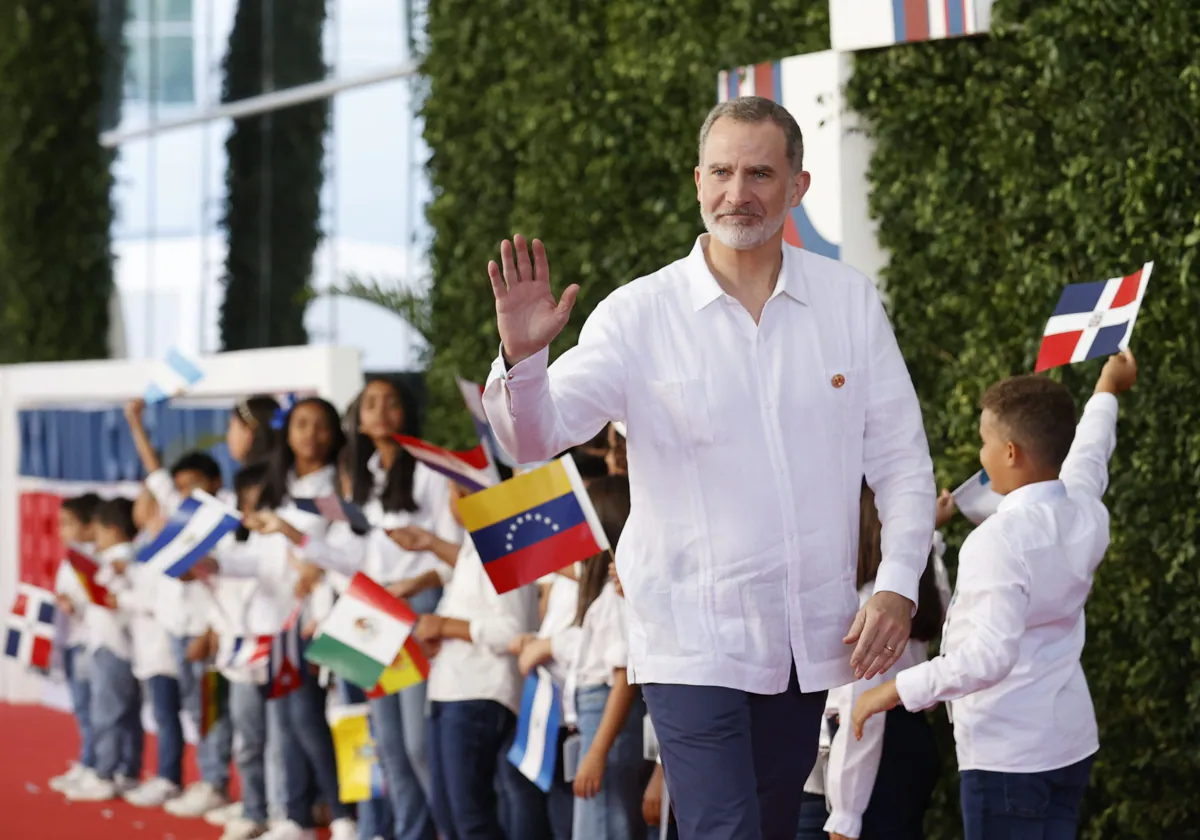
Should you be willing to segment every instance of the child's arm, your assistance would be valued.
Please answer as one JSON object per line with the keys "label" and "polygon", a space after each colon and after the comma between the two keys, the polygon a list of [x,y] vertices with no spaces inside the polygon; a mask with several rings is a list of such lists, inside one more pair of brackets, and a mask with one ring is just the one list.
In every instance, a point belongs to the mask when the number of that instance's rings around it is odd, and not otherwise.
{"label": "child's arm", "polygon": [[902,672],[895,679],[868,691],[857,701],[854,712],[854,726],[860,737],[863,724],[873,715],[902,703],[908,711],[920,711],[942,702],[951,701],[992,686],[1008,675],[1017,662],[1029,599],[1029,576],[1023,560],[992,534],[983,539],[968,538],[961,554],[957,596],[950,620],[953,626],[967,625],[967,631],[956,633],[963,641],[940,656]]}
{"label": "child's arm", "polygon": [[613,685],[606,703],[598,730],[587,753],[580,762],[574,782],[575,797],[590,799],[600,793],[608,753],[624,726],[637,692],[636,688],[628,683],[626,668],[615,668],[613,672]]}
{"label": "child's arm", "polygon": [[1098,499],[1102,497],[1108,485],[1108,462],[1115,448],[1118,410],[1117,396],[1132,387],[1136,380],[1137,372],[1136,361],[1127,349],[1106,362],[1098,379],[1093,397],[1088,401],[1077,427],[1073,443],[1060,471],[1060,478],[1071,492],[1089,496]]}
{"label": "child's arm", "polygon": [[451,567],[455,566],[461,545],[417,526],[408,525],[398,528],[391,529],[387,533],[391,540],[402,549],[412,552],[429,552],[436,556],[441,562]]}
{"label": "child's arm", "polygon": [[414,632],[420,642],[431,644],[446,639],[455,639],[481,646],[498,655],[507,655],[511,642],[523,631],[524,596],[519,589],[499,595],[489,591],[489,609],[481,611],[469,621],[432,614],[422,615]]}
{"label": "child's arm", "polygon": [[143,418],[145,403],[141,398],[130,401],[125,407],[125,416],[140,460],[146,474],[145,485],[154,497],[164,514],[168,514],[180,503],[179,495],[169,474],[165,471],[144,427]]}

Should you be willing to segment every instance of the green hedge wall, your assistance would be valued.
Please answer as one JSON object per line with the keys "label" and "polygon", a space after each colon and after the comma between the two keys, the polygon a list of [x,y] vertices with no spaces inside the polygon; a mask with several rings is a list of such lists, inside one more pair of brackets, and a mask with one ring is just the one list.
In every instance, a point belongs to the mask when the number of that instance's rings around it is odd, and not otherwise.
{"label": "green hedge wall", "polygon": [[[996,5],[992,37],[861,53],[849,91],[850,104],[866,117],[877,144],[870,174],[881,242],[893,256],[886,273],[895,328],[917,383],[940,480],[949,485],[977,469],[976,401],[991,380],[1033,368],[1042,326],[1064,284],[1123,275],[1153,258],[1156,264],[1132,346],[1140,364],[1141,380],[1123,404],[1107,502],[1112,513],[1112,543],[1089,602],[1085,665],[1099,721],[1102,743],[1087,804],[1087,837],[1136,838],[1197,836],[1200,803],[1190,786],[1200,780],[1200,513],[1200,428],[1194,418],[1200,391],[1200,300],[1192,267],[1200,237],[1200,62],[1200,6],[1190,0],[1066,0],[1001,2]],[[1099,361],[1054,372],[1084,400],[1092,390]],[[950,818],[938,837],[962,836]],[[943,797],[940,812],[953,816],[953,798]]]}
{"label": "green hedge wall", "polygon": [[[229,236],[224,279],[227,294],[221,308],[220,326],[223,350],[307,344],[308,338],[303,319],[310,295],[313,258],[322,237],[320,222],[320,199],[323,181],[324,136],[328,126],[328,100],[322,100],[236,121],[227,141],[226,206],[222,222]],[[224,66],[225,76],[222,100],[229,103],[264,92],[264,67],[271,74],[275,91],[325,78],[322,32],[326,12],[324,0],[239,0]],[[270,53],[265,46],[267,32],[272,34]]]}
{"label": "green hedge wall", "polygon": [[[849,96],[878,142],[870,176],[881,239],[892,255],[886,275],[895,327],[918,388],[940,481],[951,486],[977,469],[976,403],[984,386],[999,377],[1032,368],[1042,324],[1064,283],[1102,279],[1157,260],[1134,344],[1143,380],[1124,403],[1109,500],[1114,538],[1090,604],[1086,667],[1100,721],[1102,748],[1087,803],[1085,836],[1097,838],[1193,836],[1200,811],[1189,784],[1200,778],[1200,585],[1196,554],[1200,533],[1200,438],[1192,407],[1200,396],[1199,303],[1190,268],[1200,237],[1200,61],[1200,7],[1189,0],[998,0],[992,37],[896,47],[859,54]],[[518,231],[546,240],[556,287],[582,283],[580,305],[555,351],[572,345],[587,312],[614,287],[684,254],[701,227],[692,184],[696,130],[715,98],[718,69],[828,48],[827,0],[673,0],[651,4],[628,0],[547,0],[534,8],[509,0],[486,4],[450,0],[430,5],[425,136],[431,148],[433,252],[431,403],[428,437],[465,446],[472,432],[453,385],[454,373],[482,380],[498,343],[485,267],[501,239]],[[947,771],[928,819],[931,839],[961,838],[951,746],[945,742]],[[1057,372],[1084,400],[1099,369],[1096,362]],[[966,533],[961,520],[951,531],[952,544]]]}
{"label": "green hedge wall", "polygon": [[0,0],[0,363],[100,358],[108,355],[109,306],[113,283],[108,234],[113,215],[109,199],[111,153],[100,146],[101,84],[106,59],[98,28],[96,0],[58,0],[51,2]]}

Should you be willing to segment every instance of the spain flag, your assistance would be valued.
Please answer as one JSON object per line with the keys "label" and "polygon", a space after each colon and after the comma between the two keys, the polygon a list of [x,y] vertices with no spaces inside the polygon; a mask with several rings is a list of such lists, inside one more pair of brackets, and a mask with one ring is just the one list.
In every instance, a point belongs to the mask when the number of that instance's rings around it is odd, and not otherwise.
{"label": "spain flag", "polygon": [[422,652],[416,640],[410,635],[393,664],[384,670],[376,686],[365,694],[372,699],[396,693],[425,681],[428,677],[430,668],[429,661]]}
{"label": "spain flag", "polygon": [[567,456],[459,500],[458,510],[479,554],[485,570],[497,593],[510,591],[573,563],[594,556],[610,547],[573,459]]}

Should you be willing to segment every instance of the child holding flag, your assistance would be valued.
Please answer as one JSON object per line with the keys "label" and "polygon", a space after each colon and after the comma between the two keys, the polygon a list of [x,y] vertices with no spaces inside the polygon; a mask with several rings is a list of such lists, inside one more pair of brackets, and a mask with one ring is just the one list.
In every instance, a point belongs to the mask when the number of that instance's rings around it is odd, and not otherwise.
{"label": "child holding flag", "polygon": [[896,678],[863,694],[854,709],[853,727],[859,738],[869,717],[902,704],[911,712],[950,702],[961,778],[961,797],[966,839],[1029,836],[1073,837],[1098,742],[1095,716],[1080,659],[1085,640],[1084,605],[1109,541],[1109,514],[1101,499],[1108,483],[1107,463],[1116,443],[1117,397],[1136,381],[1136,362],[1127,349],[1107,361],[1076,429],[1074,401],[1065,387],[1042,376],[1018,376],[994,384],[981,398],[980,460],[998,493],[1006,496],[998,511],[969,535],[960,553],[957,587],[945,624],[942,655],[901,672]]}

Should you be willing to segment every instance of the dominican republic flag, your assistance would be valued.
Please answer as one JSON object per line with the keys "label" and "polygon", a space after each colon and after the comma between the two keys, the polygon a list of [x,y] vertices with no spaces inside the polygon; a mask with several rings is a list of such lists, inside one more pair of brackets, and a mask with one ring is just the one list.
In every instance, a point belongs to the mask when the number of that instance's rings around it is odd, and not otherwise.
{"label": "dominican republic flag", "polygon": [[385,671],[396,662],[417,621],[417,616],[404,601],[394,597],[375,581],[360,572],[355,574],[344,593],[335,603],[331,612],[319,626],[305,653],[307,661],[326,667],[332,672],[365,690],[372,690],[378,685]]}
{"label": "dominican republic flag", "polygon": [[222,645],[217,657],[217,666],[222,669],[239,670],[246,669],[269,660],[275,636],[266,635],[264,636],[234,637],[227,643]]}
{"label": "dominican republic flag", "polygon": [[15,659],[27,667],[49,670],[55,632],[55,596],[53,592],[20,582],[16,599],[8,618],[5,647],[5,656]]}
{"label": "dominican republic flag", "polygon": [[543,576],[609,549],[609,543],[573,461],[568,455],[550,463],[514,477],[496,486],[463,498],[458,503],[458,510],[479,554],[485,570],[497,593],[501,594],[537,580]]}
{"label": "dominican republic flag", "polygon": [[266,683],[262,688],[263,695],[268,699],[276,699],[287,695],[298,689],[301,684],[301,670],[303,663],[304,639],[300,636],[301,624],[299,619],[302,605],[297,605],[286,622],[282,631],[273,637],[268,662],[268,670]]}
{"label": "dominican republic flag", "polygon": [[235,530],[240,524],[240,515],[212,496],[200,490],[195,490],[171,515],[162,531],[138,553],[138,561],[173,578],[179,578],[210,553],[225,535]]}
{"label": "dominican republic flag", "polygon": [[558,749],[558,732],[562,718],[561,691],[545,668],[540,667],[526,678],[516,736],[507,756],[508,761],[543,792],[549,792],[555,773]]}
{"label": "dominican republic flag", "polygon": [[484,387],[476,383],[458,377],[456,380],[465,404],[472,417],[480,441],[496,462],[502,463],[511,468],[519,466],[504,450],[495,437],[483,407],[482,398]]}
{"label": "dominican republic flag", "polygon": [[1064,288],[1057,305],[1046,326],[1035,369],[1039,372],[1059,366],[1112,355],[1128,347],[1136,319],[1154,263],[1148,262],[1133,274],[1104,281],[1072,284]]}
{"label": "dominican republic flag", "polygon": [[164,359],[157,364],[155,372],[143,395],[144,401],[148,404],[160,403],[183,394],[203,378],[204,374],[196,362],[183,354],[175,348],[171,348]]}
{"label": "dominican republic flag", "polygon": [[981,470],[952,492],[957,508],[968,520],[977,525],[996,512],[1003,497],[992,489],[986,471]]}
{"label": "dominican republic flag", "polygon": [[85,554],[74,549],[68,549],[67,555],[64,561],[76,577],[91,603],[108,609],[108,602],[109,590],[96,582],[96,577],[99,567],[95,560]]}
{"label": "dominican republic flag", "polygon": [[359,507],[351,501],[343,499],[335,495],[314,498],[296,499],[292,500],[297,508],[305,512],[325,519],[331,522],[343,522],[348,524],[354,532],[361,535],[370,531],[371,527],[365,515]]}
{"label": "dominican republic flag", "polygon": [[396,440],[413,458],[472,492],[476,492],[499,484],[499,475],[483,444],[473,450],[462,452],[451,451],[410,436],[397,435]]}

